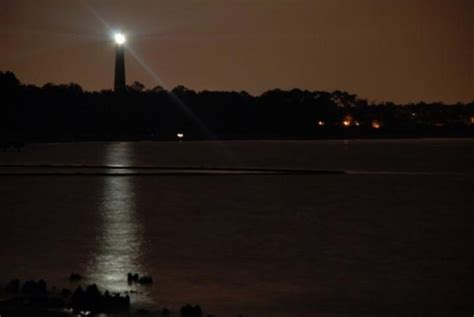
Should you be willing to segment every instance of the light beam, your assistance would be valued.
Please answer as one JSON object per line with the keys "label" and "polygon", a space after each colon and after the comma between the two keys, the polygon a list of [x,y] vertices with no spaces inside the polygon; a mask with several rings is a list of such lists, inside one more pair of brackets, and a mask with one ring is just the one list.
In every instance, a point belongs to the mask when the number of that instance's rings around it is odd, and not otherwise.
{"label": "light beam", "polygon": [[114,36],[114,41],[115,39],[116,44],[121,45],[123,45],[126,41],[126,36],[125,38],[124,34],[120,33],[116,33]]}

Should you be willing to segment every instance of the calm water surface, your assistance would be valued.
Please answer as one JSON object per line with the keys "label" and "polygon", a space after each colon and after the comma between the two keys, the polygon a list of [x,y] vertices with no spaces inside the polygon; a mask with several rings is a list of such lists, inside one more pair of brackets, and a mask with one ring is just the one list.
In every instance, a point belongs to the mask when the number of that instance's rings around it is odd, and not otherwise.
{"label": "calm water surface", "polygon": [[[87,278],[83,283],[96,282],[102,289],[125,292],[133,289],[132,300],[136,307],[160,308],[166,305],[175,309],[188,302],[201,304],[207,312],[222,316],[291,316],[424,315],[471,312],[473,295],[473,256],[467,241],[471,241],[474,199],[474,140],[412,140],[272,142],[229,142],[41,144],[29,146],[22,153],[0,152],[0,282],[13,278],[44,278],[57,287],[77,287],[66,280],[71,272],[79,272]],[[167,175],[160,172],[170,167],[312,169],[349,171],[349,174],[319,175],[227,175],[222,171],[217,175]],[[151,275],[156,282],[150,287],[128,286],[125,275],[130,271]]]}

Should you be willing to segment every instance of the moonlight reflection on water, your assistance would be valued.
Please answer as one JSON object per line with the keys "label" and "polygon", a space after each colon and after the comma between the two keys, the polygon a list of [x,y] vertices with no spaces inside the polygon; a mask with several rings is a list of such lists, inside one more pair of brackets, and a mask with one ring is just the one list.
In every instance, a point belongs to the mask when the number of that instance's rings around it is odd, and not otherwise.
{"label": "moonlight reflection on water", "polygon": [[[4,165],[0,190],[0,282],[16,277],[22,279],[45,278],[51,286],[75,288],[77,283],[68,283],[67,278],[72,271],[86,276],[82,284],[97,283],[102,291],[121,292],[136,290],[139,294],[131,294],[133,309],[145,308],[154,311],[166,306],[174,312],[185,303],[198,304],[215,316],[269,316],[273,317],[360,316],[370,308],[377,316],[465,315],[472,310],[472,256],[467,241],[471,241],[474,168],[474,140],[459,140],[269,141],[225,143],[231,153],[238,153],[238,160],[228,161],[216,142],[166,142],[51,144],[32,145],[23,152],[0,153],[0,163]],[[343,170],[345,174],[241,174],[242,170],[294,169]],[[151,287],[126,284],[129,271],[152,276],[155,282]],[[200,167],[206,174],[194,175]]]}
{"label": "moonlight reflection on water", "polygon": [[[142,266],[143,245],[142,226],[137,214],[133,179],[129,177],[103,177],[103,196],[99,208],[99,223],[101,228],[97,237],[96,250],[92,257],[88,266],[88,275],[92,281],[101,287],[113,292],[124,292],[135,288],[127,283],[127,272],[143,274],[144,270]],[[106,149],[106,164],[113,165],[117,154],[130,165],[128,152],[132,145],[110,144]],[[141,293],[140,302],[146,302],[148,297]]]}

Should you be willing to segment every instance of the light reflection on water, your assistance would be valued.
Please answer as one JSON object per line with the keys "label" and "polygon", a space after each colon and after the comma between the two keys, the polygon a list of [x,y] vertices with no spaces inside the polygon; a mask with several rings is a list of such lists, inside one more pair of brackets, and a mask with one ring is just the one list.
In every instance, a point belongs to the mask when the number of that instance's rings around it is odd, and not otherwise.
{"label": "light reflection on water", "polygon": [[[96,250],[92,257],[88,266],[88,277],[101,288],[114,292],[125,292],[131,290],[138,291],[140,302],[145,303],[149,301],[147,294],[134,285],[129,285],[127,281],[127,273],[130,272],[142,274],[146,273],[142,266],[143,245],[142,226],[137,214],[134,184],[131,177],[103,177],[103,195],[98,208],[99,218],[99,234],[96,238]],[[132,144],[114,143],[108,145],[105,151],[105,163],[113,165],[117,157],[121,158],[122,163],[131,165],[130,158]],[[132,293],[132,303],[134,298]]]}
{"label": "light reflection on water", "polygon": [[472,140],[440,141],[436,140],[372,141],[349,141],[346,147],[342,141],[274,142],[233,142],[227,143],[243,158],[244,166],[231,165],[217,157],[208,154],[213,143],[172,143],[48,144],[35,146],[28,155],[14,152],[0,153],[0,161],[6,164],[39,164],[109,166],[189,167],[342,169],[352,171],[345,175],[240,175],[229,177],[200,176],[158,177],[90,175],[40,175],[4,176],[0,183],[0,282],[17,276],[23,279],[43,277],[62,288],[70,272],[76,271],[88,277],[83,283],[96,282],[103,290],[128,291],[126,272],[149,273],[156,280],[153,287],[135,287],[142,294],[132,298],[136,308],[158,309],[165,305],[174,310],[187,302],[198,304],[219,316],[311,316],[318,316],[319,311],[337,312],[346,311],[338,316],[363,316],[356,312],[371,310],[378,316],[394,308],[403,311],[400,315],[422,315],[432,311],[459,307],[472,312],[471,261],[466,242],[472,237],[473,171],[474,149]]}

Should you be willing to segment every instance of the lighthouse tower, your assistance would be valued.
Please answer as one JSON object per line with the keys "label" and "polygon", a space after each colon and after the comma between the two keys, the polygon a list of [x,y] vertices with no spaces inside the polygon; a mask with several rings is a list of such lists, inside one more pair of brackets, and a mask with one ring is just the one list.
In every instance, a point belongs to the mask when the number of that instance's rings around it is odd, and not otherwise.
{"label": "lighthouse tower", "polygon": [[126,39],[124,35],[120,33],[116,33],[114,37],[116,44],[116,49],[115,70],[114,91],[116,92],[120,91],[124,91],[126,87],[125,64],[125,45]]}

